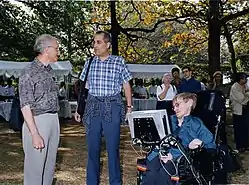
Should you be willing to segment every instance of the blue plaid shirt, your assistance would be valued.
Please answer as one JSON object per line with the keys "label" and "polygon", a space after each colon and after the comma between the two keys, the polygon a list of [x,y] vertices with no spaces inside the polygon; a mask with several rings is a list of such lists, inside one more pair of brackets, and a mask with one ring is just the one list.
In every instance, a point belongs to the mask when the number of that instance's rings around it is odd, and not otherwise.
{"label": "blue plaid shirt", "polygon": [[[110,55],[105,61],[101,61],[97,56],[94,57],[90,67],[89,73],[87,78],[88,84],[89,92],[91,95],[100,97],[105,96],[112,96],[116,95],[121,92],[122,87],[123,83],[126,83],[133,78],[125,63],[125,61],[122,57],[118,56]],[[85,64],[82,72],[80,78],[83,82],[84,78],[85,80],[86,70],[89,64],[89,59],[88,59]]]}

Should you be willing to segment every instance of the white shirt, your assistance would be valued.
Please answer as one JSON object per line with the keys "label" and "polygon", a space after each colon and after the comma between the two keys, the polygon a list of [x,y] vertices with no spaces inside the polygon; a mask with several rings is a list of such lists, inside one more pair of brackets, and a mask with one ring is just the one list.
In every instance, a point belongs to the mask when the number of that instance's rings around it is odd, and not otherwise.
{"label": "white shirt", "polygon": [[170,101],[176,96],[177,92],[176,87],[172,85],[170,85],[170,88],[168,90],[164,99],[160,99],[159,96],[164,90],[165,89],[165,85],[163,83],[162,85],[157,87],[157,97],[158,101]]}
{"label": "white shirt", "polygon": [[242,115],[243,105],[246,105],[249,101],[249,97],[245,91],[245,90],[241,85],[236,82],[232,85],[230,92],[230,97],[231,107],[233,114],[240,115]]}

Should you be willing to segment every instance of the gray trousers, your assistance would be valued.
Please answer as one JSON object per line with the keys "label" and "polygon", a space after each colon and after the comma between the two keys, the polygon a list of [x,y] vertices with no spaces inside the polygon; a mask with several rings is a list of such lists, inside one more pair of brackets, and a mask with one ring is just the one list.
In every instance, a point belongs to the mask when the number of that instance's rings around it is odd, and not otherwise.
{"label": "gray trousers", "polygon": [[41,151],[33,148],[31,135],[27,126],[25,122],[23,125],[23,145],[25,158],[24,161],[24,185],[51,185],[53,181],[54,172],[55,170],[56,158],[59,141],[60,132],[60,128],[58,114],[50,114],[46,113],[46,114],[39,115],[34,117],[37,128],[40,134],[44,141],[45,147]]}

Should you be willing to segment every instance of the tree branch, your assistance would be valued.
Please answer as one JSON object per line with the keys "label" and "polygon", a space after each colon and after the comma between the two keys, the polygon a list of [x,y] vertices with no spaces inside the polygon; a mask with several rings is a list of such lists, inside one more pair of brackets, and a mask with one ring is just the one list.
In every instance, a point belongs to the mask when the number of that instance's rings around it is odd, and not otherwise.
{"label": "tree branch", "polygon": [[107,26],[112,25],[110,23],[106,23],[92,22],[86,22],[88,23],[83,23],[83,25],[90,25],[103,26]]}
{"label": "tree branch", "polygon": [[202,41],[196,42],[194,42],[196,43],[191,46],[193,47],[197,47],[195,46],[200,45],[208,41],[208,39],[203,39]]}
{"label": "tree branch", "polygon": [[134,1],[131,1],[132,6],[135,11],[136,11],[139,16],[139,18],[142,22],[143,21],[145,20],[143,19],[141,14],[135,6],[136,5],[132,2]]}
{"label": "tree branch", "polygon": [[133,44],[131,44],[131,46],[136,54],[141,57],[142,55],[138,52]]}
{"label": "tree branch", "polygon": [[236,13],[225,16],[221,19],[221,23],[222,25],[227,24],[225,23],[231,20],[235,19],[241,16],[245,15],[249,13],[249,8],[247,8],[239,12],[236,12]]}
{"label": "tree branch", "polygon": [[119,24],[121,24],[125,21],[129,14],[134,12],[134,10],[130,10],[132,11],[127,12],[122,21],[121,19],[119,22]]}
{"label": "tree branch", "polygon": [[[157,21],[152,29],[140,28],[121,28],[121,31],[126,32],[142,32],[149,33],[154,32],[159,25],[160,24],[166,22],[175,21],[181,18],[182,17],[175,17],[177,18],[162,19]],[[184,18],[186,18],[185,15]]]}

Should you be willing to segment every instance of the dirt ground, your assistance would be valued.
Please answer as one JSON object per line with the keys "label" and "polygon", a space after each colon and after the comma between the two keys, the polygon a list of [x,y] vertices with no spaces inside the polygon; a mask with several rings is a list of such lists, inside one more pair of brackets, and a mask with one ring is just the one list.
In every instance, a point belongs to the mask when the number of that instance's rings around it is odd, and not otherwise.
{"label": "dirt ground", "polygon": [[[86,147],[85,132],[83,126],[72,121],[61,122],[61,139],[58,153],[56,169],[55,180],[54,184],[59,185],[78,185],[85,184],[87,151]],[[19,132],[18,134],[9,129],[7,123],[0,123],[0,185],[21,185],[23,180],[23,154],[22,145]],[[123,185],[136,185],[136,158],[139,156],[132,150],[129,129],[127,126],[122,126],[121,131],[121,144],[120,148],[122,169]],[[249,173],[248,169],[249,163],[249,152],[246,153],[241,156],[244,166],[244,172],[237,172],[230,175],[232,184],[247,184],[249,181]],[[106,185],[108,184],[107,154],[103,143],[101,158],[101,162],[102,166],[101,171],[101,184]],[[232,128],[228,127],[229,137],[232,143]]]}

